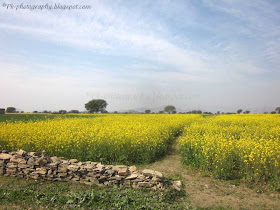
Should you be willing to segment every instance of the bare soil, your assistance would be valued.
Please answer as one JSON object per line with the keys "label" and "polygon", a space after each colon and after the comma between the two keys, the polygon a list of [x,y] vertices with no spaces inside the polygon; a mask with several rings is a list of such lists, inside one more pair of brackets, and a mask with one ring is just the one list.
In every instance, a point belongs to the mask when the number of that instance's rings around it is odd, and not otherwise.
{"label": "bare soil", "polygon": [[169,178],[180,180],[183,182],[187,196],[186,198],[190,201],[191,206],[199,208],[215,208],[236,209],[280,209],[280,193],[268,190],[260,193],[259,187],[255,186],[251,189],[244,183],[229,181],[219,180],[212,177],[201,171],[185,166],[181,162],[181,158],[178,144],[175,142],[168,155],[160,161],[144,166],[138,166],[139,170],[146,168],[159,171]]}

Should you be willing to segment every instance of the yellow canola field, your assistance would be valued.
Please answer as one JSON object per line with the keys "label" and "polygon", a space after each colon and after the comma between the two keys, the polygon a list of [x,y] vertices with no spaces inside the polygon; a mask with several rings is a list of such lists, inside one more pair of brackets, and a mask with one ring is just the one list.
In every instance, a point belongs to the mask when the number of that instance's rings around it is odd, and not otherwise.
{"label": "yellow canola field", "polygon": [[120,162],[123,163],[144,163],[153,161],[166,154],[169,145],[176,135],[182,131],[184,127],[193,120],[202,117],[199,115],[150,115],[109,115],[93,118],[60,118],[29,122],[0,123],[0,145],[7,150],[12,151],[19,149],[23,149],[27,151],[37,151],[44,150],[50,155],[62,156],[69,158],[76,158],[80,160],[85,160],[100,161],[110,163]]}
{"label": "yellow canola field", "polygon": [[185,128],[184,137],[180,137],[180,144],[184,162],[191,165],[196,166],[203,169],[212,170],[217,177],[225,179],[231,179],[242,178],[253,181],[265,183],[269,180],[273,187],[280,189],[280,115],[269,115],[252,114],[248,115],[222,115],[204,118],[193,123]]}

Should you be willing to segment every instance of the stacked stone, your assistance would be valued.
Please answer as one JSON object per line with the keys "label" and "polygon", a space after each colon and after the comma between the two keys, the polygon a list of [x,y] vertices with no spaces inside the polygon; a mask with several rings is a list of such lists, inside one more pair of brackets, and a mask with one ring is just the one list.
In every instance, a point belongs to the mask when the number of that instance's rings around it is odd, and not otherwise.
{"label": "stacked stone", "polygon": [[141,172],[137,170],[135,166],[115,165],[104,165],[100,163],[88,161],[86,162],[80,162],[74,158],[69,160],[61,157],[48,157],[44,151],[40,152],[30,152],[28,153],[22,150],[8,153],[0,148],[0,174],[6,176],[14,176],[23,178],[38,179],[57,181],[66,181],[77,182],[89,185],[96,184],[96,185],[109,186],[122,185],[131,186],[134,188],[144,188],[163,189],[164,185],[168,182],[160,172],[146,169]]}

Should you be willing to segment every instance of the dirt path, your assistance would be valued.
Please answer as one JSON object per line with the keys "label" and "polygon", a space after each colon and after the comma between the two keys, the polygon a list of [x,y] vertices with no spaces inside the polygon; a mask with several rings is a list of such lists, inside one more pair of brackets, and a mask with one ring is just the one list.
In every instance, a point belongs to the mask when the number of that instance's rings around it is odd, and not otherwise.
{"label": "dirt path", "polygon": [[138,167],[139,169],[150,168],[162,172],[165,176],[173,178],[180,179],[185,185],[185,190],[187,195],[187,199],[191,201],[191,205],[195,207],[220,207],[238,209],[280,209],[280,193],[274,192],[268,192],[260,194],[256,192],[257,190],[250,189],[243,184],[238,186],[234,185],[229,181],[224,181],[202,175],[198,170],[190,169],[182,165],[180,153],[178,144],[175,141],[174,144],[168,155],[163,160],[147,165]]}

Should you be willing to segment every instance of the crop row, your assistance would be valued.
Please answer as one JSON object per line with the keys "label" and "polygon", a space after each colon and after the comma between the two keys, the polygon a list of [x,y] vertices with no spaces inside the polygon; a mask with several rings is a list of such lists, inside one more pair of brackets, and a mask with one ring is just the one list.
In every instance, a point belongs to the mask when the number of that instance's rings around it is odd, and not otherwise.
{"label": "crop row", "polygon": [[238,179],[243,178],[255,182],[265,183],[270,182],[274,188],[279,188],[280,178],[280,115],[221,115],[197,120],[190,125],[185,127],[184,135],[180,139],[180,143],[183,159],[186,164],[192,165],[203,169],[212,171],[216,177],[224,179]]}
{"label": "crop row", "polygon": [[105,163],[114,163],[118,162],[125,163],[144,163],[153,161],[165,155],[169,145],[176,135],[182,132],[183,128],[194,119],[202,117],[198,115],[107,115],[107,116],[92,118],[58,118],[49,120],[30,122],[0,123],[0,145],[4,148],[11,151],[19,149],[23,149],[27,151],[36,151],[45,150],[48,154],[70,158],[76,158],[80,160],[86,160],[101,161]]}

